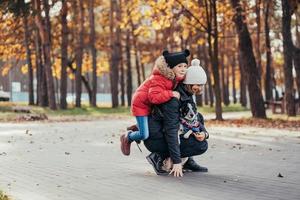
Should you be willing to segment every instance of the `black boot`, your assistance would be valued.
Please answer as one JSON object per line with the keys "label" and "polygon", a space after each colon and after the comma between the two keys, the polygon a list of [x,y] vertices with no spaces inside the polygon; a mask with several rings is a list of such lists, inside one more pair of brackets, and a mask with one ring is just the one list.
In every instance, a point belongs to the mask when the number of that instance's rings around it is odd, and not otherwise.
{"label": "black boot", "polygon": [[203,167],[198,164],[194,161],[193,157],[189,157],[186,163],[184,164],[183,169],[186,170],[190,170],[194,172],[208,172],[208,169],[205,167]]}
{"label": "black boot", "polygon": [[151,165],[153,166],[154,170],[155,171],[157,175],[168,175],[168,172],[162,169],[163,163],[163,159],[159,154],[155,153],[151,153],[151,154],[146,157],[146,158]]}

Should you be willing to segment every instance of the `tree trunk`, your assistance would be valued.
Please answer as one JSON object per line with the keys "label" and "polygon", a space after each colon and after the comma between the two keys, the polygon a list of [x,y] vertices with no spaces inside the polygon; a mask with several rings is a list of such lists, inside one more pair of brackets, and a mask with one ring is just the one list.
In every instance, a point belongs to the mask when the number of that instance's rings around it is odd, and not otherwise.
{"label": "tree trunk", "polygon": [[233,103],[235,104],[237,103],[236,92],[235,80],[236,80],[235,74],[236,60],[236,55],[234,52],[231,64],[231,67],[232,71],[231,69],[232,75],[231,74],[232,80],[232,89]]}
{"label": "tree trunk", "polygon": [[77,39],[76,58],[76,66],[75,85],[75,89],[76,97],[75,106],[77,107],[81,107],[81,103],[82,87],[81,81],[82,69],[83,50],[84,34],[84,13],[83,0],[79,0],[79,20],[78,20],[80,25],[79,30],[78,38]]}
{"label": "tree trunk", "polygon": [[200,95],[196,95],[196,102],[197,106],[203,107],[203,95],[202,94]]}
{"label": "tree trunk", "polygon": [[117,27],[118,26],[114,32],[115,21],[114,16],[114,12],[118,11],[116,9],[118,5],[116,0],[111,0],[110,3],[111,3],[110,22],[110,37],[111,35],[110,41],[111,49],[110,70],[110,82],[111,86],[112,102],[112,107],[114,108],[118,106],[119,105],[118,92],[119,80],[118,73],[120,57],[119,53],[120,45],[120,28],[118,23]]}
{"label": "tree trunk", "polygon": [[[211,76],[209,60],[209,55],[207,55],[207,51],[205,47],[206,46],[203,46],[201,54],[203,54],[204,62],[204,68],[206,72],[207,76],[208,87],[208,91],[207,93],[207,89],[205,93],[207,97],[205,98],[206,100],[209,94],[210,107],[213,107],[214,103],[214,96],[212,84],[211,80]],[[207,104],[209,103],[205,102],[206,105],[209,105]]]}
{"label": "tree trunk", "polygon": [[30,41],[30,37],[28,27],[28,22],[26,14],[24,13],[23,17],[24,35],[24,43],[26,51],[26,59],[28,67],[28,87],[29,101],[29,105],[34,105],[34,97],[33,80],[33,70],[32,65],[31,58]]}
{"label": "tree trunk", "polygon": [[37,89],[37,99],[36,104],[39,105],[42,99],[41,94],[41,88],[40,90],[41,84],[41,75],[40,75],[42,62],[40,46],[40,41],[38,30],[39,29],[35,28],[35,35],[34,39],[35,43],[35,54],[36,60],[35,58],[36,71]]}
{"label": "tree trunk", "polygon": [[271,76],[271,66],[272,62],[271,51],[270,39],[269,32],[270,32],[269,23],[268,18],[269,20],[269,15],[270,1],[266,1],[265,6],[265,18],[264,22],[265,30],[265,34],[266,52],[266,65],[265,84],[265,97],[266,101],[270,101],[272,98],[272,88],[273,86]]}
{"label": "tree trunk", "polygon": [[[199,95],[195,95],[196,105],[202,107],[203,107],[203,98],[204,94],[203,96],[204,90],[203,92],[203,93]],[[201,61],[202,60],[203,62],[204,57],[203,59],[203,55],[201,51],[201,47],[199,44],[197,47],[196,54],[197,58]],[[186,47],[184,44],[182,44],[180,48],[183,49]],[[193,50],[190,46],[190,51],[193,52],[194,52],[194,48]],[[195,57],[192,55],[194,54],[189,55],[191,56],[191,58]],[[183,38],[182,37],[181,43],[184,43],[182,42],[183,40]],[[202,66],[204,70],[205,70],[204,66]],[[203,65],[201,62],[200,65]],[[204,89],[204,87],[202,88]]]}
{"label": "tree trunk", "polygon": [[[145,81],[146,80],[145,69],[144,63],[141,63],[142,77],[142,81]],[[140,55],[140,57],[141,57],[141,56]]]}
{"label": "tree trunk", "polygon": [[[227,63],[225,64],[226,68],[226,76],[225,89],[224,87],[225,91],[225,101],[224,103],[227,107],[230,103],[229,94],[229,66],[226,66],[230,63]],[[228,57],[227,61],[229,59]]]}
{"label": "tree trunk", "polygon": [[121,96],[121,106],[125,106],[125,74],[124,65],[123,56],[121,56],[120,67],[120,80]]}
{"label": "tree trunk", "polygon": [[208,96],[209,98],[208,91],[208,87],[207,83],[204,87],[204,104],[207,105],[209,104],[209,99]]}
{"label": "tree trunk", "polygon": [[264,101],[261,92],[259,81],[259,77],[255,59],[253,52],[252,46],[252,42],[250,36],[247,25],[245,22],[245,16],[243,15],[243,11],[239,0],[231,0],[232,6],[235,11],[235,15],[234,19],[239,39],[239,48],[241,52],[241,56],[243,61],[242,67],[246,68],[245,69],[246,74],[245,72],[248,87],[249,91],[251,110],[253,117],[260,118],[266,118],[266,114],[264,105]]}
{"label": "tree trunk", "polygon": [[60,98],[59,90],[59,86],[60,88],[59,83],[58,77],[54,77],[54,81],[55,85],[54,83],[55,91],[57,91],[56,94],[56,102],[59,102],[60,101],[59,96]]}
{"label": "tree trunk", "polygon": [[[121,106],[125,106],[125,76],[124,64],[123,53],[123,49],[121,43],[121,37],[122,33],[123,33],[121,29],[119,28],[118,32],[119,36],[118,41],[120,44],[119,54],[120,64],[120,80],[121,98]],[[122,2],[123,1],[119,0],[119,3],[117,9],[117,20],[119,23],[122,19]]]}
{"label": "tree trunk", "polygon": [[54,87],[54,83],[52,74],[51,61],[51,56],[50,29],[49,30],[50,25],[49,12],[49,7],[48,0],[43,0],[43,6],[45,10],[45,25],[43,25],[42,20],[40,6],[40,1],[38,0],[34,0],[34,5],[37,13],[35,17],[35,21],[39,29],[39,31],[41,39],[43,45],[44,57],[45,71],[47,82],[48,100],[50,109],[55,110],[56,110],[55,92]]}
{"label": "tree trunk", "polygon": [[260,44],[260,40],[261,24],[260,13],[261,7],[260,9],[261,4],[261,0],[256,0],[255,10],[256,14],[256,22],[257,26],[256,35],[256,55],[258,72],[260,88],[261,88],[261,80],[262,74],[261,57]]}
{"label": "tree trunk", "polygon": [[213,0],[210,5],[212,14],[213,14],[213,50],[212,52],[211,41],[212,43],[211,36],[209,40],[210,46],[210,55],[212,66],[214,81],[214,88],[216,100],[215,113],[216,111],[216,119],[219,120],[223,120],[222,115],[221,95],[219,79],[219,72],[218,53],[218,30],[217,17],[216,0]]}
{"label": "tree trunk", "polygon": [[298,29],[299,23],[299,17],[296,12],[296,43],[294,50],[294,65],[296,73],[296,81],[298,92],[298,103],[300,103],[300,33]]}
{"label": "tree trunk", "polygon": [[48,107],[49,105],[48,88],[47,81],[46,72],[45,65],[43,62],[42,67],[41,75],[42,79],[41,77],[42,81],[42,85],[41,88],[43,97],[42,100],[41,105],[44,107]]}
{"label": "tree trunk", "polygon": [[67,107],[67,100],[66,102],[67,94],[67,74],[68,54],[68,34],[67,17],[68,11],[67,4],[67,0],[62,0],[61,17],[62,33],[61,31],[62,36],[61,51],[61,75],[60,94],[60,108],[62,109],[66,109]]}
{"label": "tree trunk", "polygon": [[42,48],[41,40],[38,28],[36,28],[35,31],[35,47],[36,63],[36,67],[37,87],[37,105],[44,107],[48,106],[48,101],[47,88],[45,72],[42,55],[43,54],[42,50],[41,46]]}
{"label": "tree trunk", "polygon": [[138,86],[141,85],[141,75],[140,70],[139,59],[137,45],[137,37],[134,36],[134,28],[132,24],[132,35],[133,43],[135,58],[135,63],[136,67],[137,75]]}
{"label": "tree trunk", "polygon": [[296,73],[296,81],[298,92],[298,101],[300,104],[300,49],[295,47],[294,54],[294,65]]}
{"label": "tree trunk", "polygon": [[284,73],[285,93],[286,107],[287,115],[290,116],[296,116],[295,103],[294,99],[295,100],[293,88],[293,77],[292,72],[293,64],[292,66],[293,50],[293,46],[291,34],[291,6],[288,0],[282,0],[282,14],[283,12],[282,19],[282,31],[283,41],[284,63]]}
{"label": "tree trunk", "polygon": [[238,57],[239,62],[240,78],[240,102],[243,107],[246,107],[247,105],[247,89],[246,82],[245,71],[245,67],[243,67],[244,64],[242,58],[240,54],[242,53],[240,51]]}
{"label": "tree trunk", "polygon": [[[221,91],[222,97],[222,101],[225,105],[225,72],[224,67],[225,69],[224,62],[224,53],[221,51],[220,59],[221,63],[220,62],[221,72]],[[220,49],[224,48],[225,45],[223,45]]]}
{"label": "tree trunk", "polygon": [[[86,90],[88,93],[89,99],[91,99],[92,95],[92,90],[89,84],[89,82],[84,75],[81,75],[81,80],[84,85]],[[70,70],[71,68],[72,73],[75,74],[76,77],[76,70],[78,69],[74,69],[72,66],[72,64],[73,62],[68,60],[68,66]],[[74,92],[74,81],[72,81],[72,95]]]}
{"label": "tree trunk", "polygon": [[126,38],[126,54],[127,60],[126,58],[127,64],[127,102],[128,106],[131,106],[132,94],[132,80],[131,59],[130,38],[130,33],[131,32],[127,31]]}
{"label": "tree trunk", "polygon": [[[228,106],[230,102],[229,101],[228,83],[228,70],[225,63],[225,54],[223,51],[221,54],[221,64],[222,70],[221,68],[222,78],[222,93],[223,101],[224,105]],[[225,41],[223,45],[223,48],[225,48]],[[225,76],[225,67],[226,69],[226,73],[227,73]]]}
{"label": "tree trunk", "polygon": [[[209,6],[207,0],[204,1],[206,14],[207,29],[207,33],[208,51],[208,56],[206,57],[209,57],[210,63],[211,68],[213,68],[212,63],[212,45],[211,46],[212,28],[212,10],[210,4]],[[210,95],[210,107],[212,107],[214,102],[214,96],[212,99]],[[212,83],[210,86],[209,84],[209,89],[212,90],[214,89]]]}
{"label": "tree trunk", "polygon": [[97,92],[97,62],[96,64],[97,58],[97,54],[95,46],[95,41],[96,43],[95,36],[95,26],[94,7],[94,0],[89,0],[88,3],[89,10],[89,14],[90,36],[90,45],[92,57],[92,64],[93,68],[92,77],[92,91],[91,106],[96,107],[97,102],[96,98]]}
{"label": "tree trunk", "polygon": [[47,104],[49,104],[49,108],[53,110],[57,110],[55,95],[54,81],[53,79],[51,61],[51,26],[49,14],[49,9],[50,11],[48,0],[43,0],[43,5],[45,13],[45,41],[46,41],[43,46],[44,63],[45,77],[44,85],[47,87],[47,92],[48,100]]}

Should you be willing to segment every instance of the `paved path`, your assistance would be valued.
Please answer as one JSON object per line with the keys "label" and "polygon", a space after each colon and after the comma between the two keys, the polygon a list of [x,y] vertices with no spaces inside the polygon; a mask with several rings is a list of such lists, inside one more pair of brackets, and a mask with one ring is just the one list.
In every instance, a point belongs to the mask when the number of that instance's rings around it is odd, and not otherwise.
{"label": "paved path", "polygon": [[[143,146],[141,154],[134,144],[132,155],[128,157],[122,156],[119,149],[119,135],[127,125],[134,121],[123,119],[114,121],[106,119],[91,122],[47,123],[30,123],[14,124],[6,123],[0,124],[0,189],[8,193],[16,200],[77,200],[134,199],[179,200],[187,199],[204,200],[279,199],[300,200],[300,161],[299,157],[300,149],[300,133],[256,128],[232,128],[208,127],[211,135],[208,152],[201,157],[195,157],[196,161],[209,168],[209,173],[186,173],[183,178],[165,177],[157,176],[144,157],[149,153]],[[283,176],[278,178],[279,173]]]}

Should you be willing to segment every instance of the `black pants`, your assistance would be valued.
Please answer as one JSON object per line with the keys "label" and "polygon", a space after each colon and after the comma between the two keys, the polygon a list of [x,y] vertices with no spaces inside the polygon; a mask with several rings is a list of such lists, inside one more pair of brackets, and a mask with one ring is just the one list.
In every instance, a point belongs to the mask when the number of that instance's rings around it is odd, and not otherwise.
{"label": "black pants", "polygon": [[[180,140],[180,150],[181,156],[182,158],[187,157],[195,156],[203,154],[208,148],[208,144],[206,140],[205,140],[201,142],[197,140],[196,140],[194,136],[190,136],[188,139],[182,138]],[[168,146],[166,141],[164,138],[158,139],[152,139],[150,138],[144,141],[144,143],[145,147],[151,152],[155,152],[159,154],[164,158],[169,157],[169,155]]]}

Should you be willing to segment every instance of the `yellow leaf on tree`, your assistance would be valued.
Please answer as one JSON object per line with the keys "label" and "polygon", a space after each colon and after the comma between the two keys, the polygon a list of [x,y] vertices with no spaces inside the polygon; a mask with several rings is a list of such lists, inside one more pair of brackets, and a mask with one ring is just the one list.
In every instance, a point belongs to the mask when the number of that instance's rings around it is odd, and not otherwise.
{"label": "yellow leaf on tree", "polygon": [[184,29],[182,35],[183,39],[187,39],[189,36],[190,31],[188,29]]}
{"label": "yellow leaf on tree", "polygon": [[197,43],[198,45],[202,45],[205,44],[206,41],[205,38],[202,38],[198,39]]}
{"label": "yellow leaf on tree", "polygon": [[160,30],[161,28],[161,26],[157,21],[153,21],[152,23],[152,27],[156,30]]}
{"label": "yellow leaf on tree", "polygon": [[3,67],[2,65],[2,76],[6,76],[9,72],[10,68],[7,62]]}
{"label": "yellow leaf on tree", "polygon": [[26,64],[22,66],[21,69],[22,74],[27,74],[28,72],[28,65]]}

